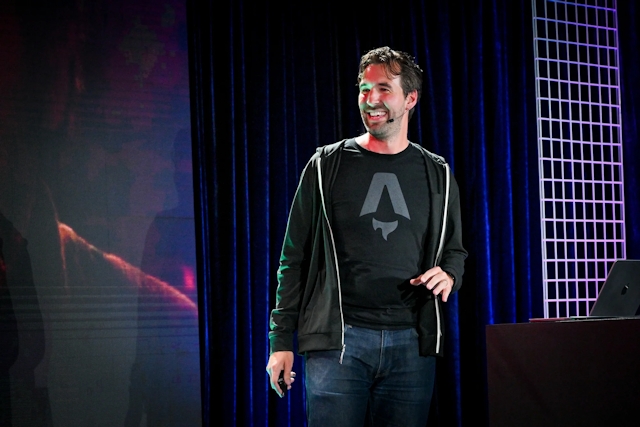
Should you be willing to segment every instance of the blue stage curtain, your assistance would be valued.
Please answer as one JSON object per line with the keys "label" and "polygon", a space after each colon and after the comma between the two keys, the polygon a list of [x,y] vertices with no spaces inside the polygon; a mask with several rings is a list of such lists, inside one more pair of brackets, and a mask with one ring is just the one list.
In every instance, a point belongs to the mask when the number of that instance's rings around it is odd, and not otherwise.
{"label": "blue stage curtain", "polygon": [[[462,290],[447,303],[447,356],[438,362],[438,377],[429,426],[480,426],[488,424],[485,342],[485,328],[487,324],[522,322],[543,315],[535,93],[531,0],[413,1],[409,2],[369,1],[353,7],[346,2],[251,2],[240,0],[187,0],[194,149],[194,166],[198,239],[204,416],[205,425],[246,426],[304,426],[305,420],[302,359],[297,356],[294,368],[300,375],[287,399],[279,399],[269,387],[265,367],[268,357],[268,318],[274,303],[277,265],[289,208],[301,170],[316,147],[363,132],[357,105],[356,73],[360,56],[371,48],[386,45],[412,53],[424,70],[424,95],[410,124],[410,138],[449,160],[461,188],[465,245],[470,253]],[[635,43],[633,76],[637,76],[637,38]],[[637,134],[625,133],[637,147]]]}

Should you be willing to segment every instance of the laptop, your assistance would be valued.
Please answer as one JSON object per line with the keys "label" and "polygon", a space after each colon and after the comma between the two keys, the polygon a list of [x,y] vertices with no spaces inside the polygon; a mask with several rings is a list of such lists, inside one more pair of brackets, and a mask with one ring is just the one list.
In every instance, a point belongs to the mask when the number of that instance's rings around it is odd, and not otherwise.
{"label": "laptop", "polygon": [[612,266],[593,306],[588,317],[632,317],[640,315],[640,260],[616,260]]}

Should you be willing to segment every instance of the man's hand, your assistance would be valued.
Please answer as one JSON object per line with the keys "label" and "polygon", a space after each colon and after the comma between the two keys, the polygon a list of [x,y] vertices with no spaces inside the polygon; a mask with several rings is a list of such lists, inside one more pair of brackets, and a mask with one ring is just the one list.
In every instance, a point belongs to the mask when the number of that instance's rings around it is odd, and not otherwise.
{"label": "man's hand", "polygon": [[267,365],[266,370],[270,377],[270,386],[276,391],[280,397],[284,397],[284,390],[281,390],[278,384],[278,379],[280,372],[284,370],[284,380],[287,386],[288,391],[295,380],[296,373],[292,371],[294,356],[293,351],[279,351],[271,354]]}
{"label": "man's hand", "polygon": [[453,278],[448,273],[444,271],[438,266],[436,266],[428,270],[424,273],[413,279],[410,279],[410,284],[416,286],[424,285],[428,289],[432,291],[434,295],[442,294],[442,301],[446,302],[452,290],[454,282]]}

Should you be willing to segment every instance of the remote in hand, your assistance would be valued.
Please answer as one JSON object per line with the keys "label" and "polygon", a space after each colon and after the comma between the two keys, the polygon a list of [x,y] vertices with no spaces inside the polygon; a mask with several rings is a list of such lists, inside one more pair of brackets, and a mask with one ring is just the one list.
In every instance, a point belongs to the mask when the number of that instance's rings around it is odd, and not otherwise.
{"label": "remote in hand", "polygon": [[278,384],[282,392],[283,393],[281,397],[285,397],[287,390],[287,385],[284,379],[284,370],[281,370],[278,381]]}

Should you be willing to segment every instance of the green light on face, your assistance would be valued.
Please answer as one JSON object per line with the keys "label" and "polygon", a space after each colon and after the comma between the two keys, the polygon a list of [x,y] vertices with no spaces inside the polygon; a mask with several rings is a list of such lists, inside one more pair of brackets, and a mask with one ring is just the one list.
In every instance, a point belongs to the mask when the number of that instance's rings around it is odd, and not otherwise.
{"label": "green light on face", "polygon": [[373,84],[369,83],[362,83],[364,84],[360,84],[359,88],[361,94],[362,93],[365,91],[371,90],[371,89],[373,86]]}

